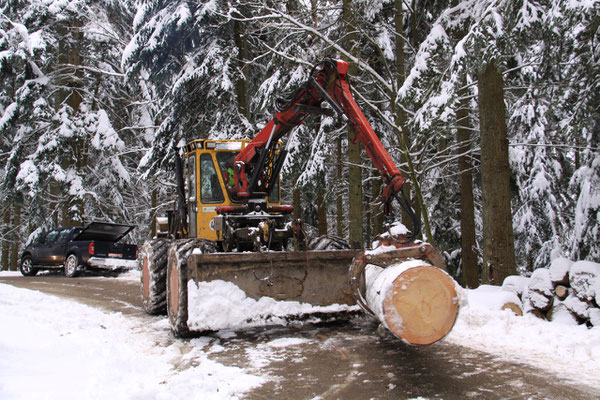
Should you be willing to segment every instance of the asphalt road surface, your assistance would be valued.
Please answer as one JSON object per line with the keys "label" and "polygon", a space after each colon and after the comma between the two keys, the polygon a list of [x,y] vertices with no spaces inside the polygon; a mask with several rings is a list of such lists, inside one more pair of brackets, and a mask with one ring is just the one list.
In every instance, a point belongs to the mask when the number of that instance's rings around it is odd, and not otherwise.
{"label": "asphalt road surface", "polygon": [[[600,398],[600,390],[571,383],[549,373],[523,364],[506,362],[486,353],[474,351],[466,347],[440,343],[425,347],[406,346],[390,335],[377,333],[377,324],[365,318],[357,318],[349,322],[335,324],[262,328],[207,336],[211,346],[210,358],[225,365],[243,367],[255,373],[272,377],[266,384],[244,395],[245,399],[448,399],[585,399]],[[29,277],[0,277],[0,283],[37,290],[110,311],[121,312],[134,318],[156,319],[145,314],[141,306],[139,285],[133,281],[102,277],[65,278],[59,275]],[[206,336],[202,341],[187,340],[184,347],[207,344]],[[280,340],[283,346],[272,346]],[[179,340],[171,337],[166,342]],[[296,346],[291,338],[298,339]]]}

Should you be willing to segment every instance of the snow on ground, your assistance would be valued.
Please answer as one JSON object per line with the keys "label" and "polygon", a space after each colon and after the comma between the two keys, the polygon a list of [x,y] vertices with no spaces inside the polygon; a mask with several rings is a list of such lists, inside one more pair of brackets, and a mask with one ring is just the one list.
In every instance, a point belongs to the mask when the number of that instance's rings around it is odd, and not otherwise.
{"label": "snow on ground", "polygon": [[[172,340],[166,319],[156,317],[149,325],[148,320],[114,313],[108,313],[74,302],[43,294],[39,292],[0,284],[0,399],[39,399],[50,398],[73,399],[217,399],[244,398],[244,393],[267,382],[271,377],[254,375],[244,368],[226,366],[209,359],[210,353],[222,351],[221,345],[207,337],[190,341]],[[558,379],[567,379],[597,387],[600,381],[600,327],[589,329],[584,326],[563,325],[539,320],[532,316],[518,317],[507,311],[496,311],[501,291],[468,290],[469,304],[462,309],[455,327],[444,341],[494,354],[506,360],[526,363],[555,373]],[[280,338],[246,350],[253,373],[274,359],[299,362],[303,359],[301,349],[306,338]],[[115,279],[139,281],[139,274],[134,271]],[[226,338],[229,331],[220,333]]]}
{"label": "snow on ground", "polygon": [[588,328],[583,325],[572,325],[543,321],[531,315],[517,316],[509,310],[498,311],[497,305],[503,302],[499,298],[507,293],[500,291],[482,290],[467,290],[469,304],[461,310],[455,326],[445,340],[451,343],[495,354],[508,361],[523,362],[556,373],[559,377],[598,387],[600,386],[600,327]]}
{"label": "snow on ground", "polygon": [[[265,381],[263,377],[251,375],[241,368],[225,366],[211,360],[198,349],[185,349],[186,342],[176,341],[171,343],[167,321],[159,317],[150,325],[144,320],[124,316],[119,313],[108,313],[74,302],[43,294],[39,292],[0,284],[0,394],[0,399],[120,399],[232,399]],[[190,365],[179,365],[188,361]]]}

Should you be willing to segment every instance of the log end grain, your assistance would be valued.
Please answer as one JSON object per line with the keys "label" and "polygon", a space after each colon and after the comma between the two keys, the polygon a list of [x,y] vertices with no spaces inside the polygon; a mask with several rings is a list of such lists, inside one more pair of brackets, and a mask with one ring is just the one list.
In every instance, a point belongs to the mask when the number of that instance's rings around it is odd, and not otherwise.
{"label": "log end grain", "polygon": [[435,343],[447,335],[452,328],[457,318],[459,307],[459,301],[455,282],[449,275],[437,268],[430,266],[424,265],[406,270],[394,280],[391,289],[383,302],[383,310],[387,327],[398,337],[412,344],[425,345]]}

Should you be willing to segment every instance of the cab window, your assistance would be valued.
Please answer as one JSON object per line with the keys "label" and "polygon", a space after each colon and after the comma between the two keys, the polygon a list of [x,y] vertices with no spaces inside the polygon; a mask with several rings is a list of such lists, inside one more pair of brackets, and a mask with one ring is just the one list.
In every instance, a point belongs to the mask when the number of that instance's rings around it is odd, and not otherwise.
{"label": "cab window", "polygon": [[67,241],[67,239],[72,230],[72,228],[68,228],[70,229],[66,229],[62,230],[58,236],[58,239],[55,241],[58,242],[63,242]]}
{"label": "cab window", "polygon": [[200,156],[200,173],[201,199],[202,203],[222,203],[224,200],[223,194],[212,158],[210,154],[205,153]]}
{"label": "cab window", "polygon": [[56,230],[51,232],[47,235],[45,242],[47,244],[53,244],[56,240],[59,234],[59,231]]}
{"label": "cab window", "polygon": [[196,159],[195,154],[193,154],[187,158],[187,175],[188,187],[189,201],[195,202],[196,200]]}

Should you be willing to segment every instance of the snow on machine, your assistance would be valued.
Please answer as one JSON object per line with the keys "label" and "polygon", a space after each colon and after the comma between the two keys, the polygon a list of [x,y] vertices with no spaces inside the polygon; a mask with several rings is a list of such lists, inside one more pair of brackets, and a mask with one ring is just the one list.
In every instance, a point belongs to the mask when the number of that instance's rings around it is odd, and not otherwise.
{"label": "snow on machine", "polygon": [[[176,156],[177,201],[175,210],[156,220],[160,229],[156,238],[145,243],[140,253],[142,297],[146,311],[155,314],[167,312],[173,333],[183,337],[214,330],[283,323],[296,319],[321,321],[363,311],[373,315],[396,336],[412,344],[431,344],[443,338],[451,329],[457,317],[461,294],[460,288],[446,272],[443,259],[431,244],[413,241],[418,233],[419,220],[400,193],[405,180],[354,100],[346,76],[348,63],[338,60],[327,59],[314,67],[307,82],[289,98],[277,102],[278,112],[253,140],[194,140],[184,147],[183,161]],[[357,138],[380,173],[385,185],[382,194],[385,214],[391,215],[397,202],[412,218],[416,228],[413,234],[395,227],[382,236],[377,248],[364,252],[352,249],[341,239],[330,236],[307,239],[301,220],[291,220],[292,207],[281,204],[279,175],[287,153],[280,140],[310,114],[331,114],[335,112],[354,128]]]}

